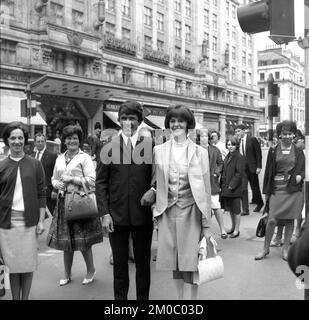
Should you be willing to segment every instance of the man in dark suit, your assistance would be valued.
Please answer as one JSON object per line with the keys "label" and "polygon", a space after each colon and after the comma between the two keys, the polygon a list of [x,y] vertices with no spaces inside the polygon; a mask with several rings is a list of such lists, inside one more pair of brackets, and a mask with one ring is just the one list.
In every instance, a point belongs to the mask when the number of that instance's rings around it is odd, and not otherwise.
{"label": "man in dark suit", "polygon": [[150,279],[150,266],[151,246],[153,230],[152,214],[150,206],[155,201],[155,191],[151,190],[152,162],[152,138],[138,139],[137,129],[143,118],[143,111],[141,105],[134,101],[127,101],[121,105],[118,114],[120,124],[123,132],[101,148],[100,162],[97,169],[96,186],[96,194],[99,212],[102,217],[102,225],[109,233],[114,263],[113,267],[114,283],[114,296],[116,300],[127,300],[129,285],[128,260],[128,246],[130,232],[132,236],[136,270],[136,291],[137,299],[145,300],[149,299]]}
{"label": "man in dark suit", "polygon": [[41,133],[37,133],[34,138],[35,152],[31,156],[41,161],[45,172],[46,197],[46,202],[49,212],[53,215],[56,203],[56,199],[52,199],[52,191],[53,189],[51,181],[51,177],[52,177],[55,164],[57,158],[57,154],[51,152],[46,149],[46,137]]}
{"label": "man in dark suit", "polygon": [[291,269],[299,278],[304,286],[305,300],[309,300],[309,221],[307,216],[307,219],[299,237],[292,245],[289,249],[288,256],[288,262]]}
{"label": "man in dark suit", "polygon": [[[252,189],[253,203],[256,203],[256,208],[252,211],[259,212],[264,204],[260,189],[258,176],[261,171],[262,165],[262,154],[260,145],[258,141],[255,137],[250,137],[246,132],[246,128],[244,124],[240,124],[236,126],[235,131],[236,136],[239,138],[240,143],[239,152],[244,156],[246,164],[245,169],[246,177],[248,180]],[[247,189],[243,191],[242,202],[242,206],[243,210],[242,215],[249,215],[249,210],[248,191]]]}

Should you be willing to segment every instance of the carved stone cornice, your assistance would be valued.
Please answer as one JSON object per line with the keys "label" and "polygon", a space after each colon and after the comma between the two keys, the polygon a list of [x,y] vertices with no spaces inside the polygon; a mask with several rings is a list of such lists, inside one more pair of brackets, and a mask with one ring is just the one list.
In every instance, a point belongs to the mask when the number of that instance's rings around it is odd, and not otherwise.
{"label": "carved stone cornice", "polygon": [[79,33],[75,32],[71,32],[67,34],[67,38],[69,42],[72,46],[79,47],[80,47],[83,41],[83,39],[81,35]]}
{"label": "carved stone cornice", "polygon": [[136,53],[136,44],[130,42],[126,40],[116,38],[111,36],[107,36],[105,39],[104,43],[104,47],[107,49],[109,49],[121,52],[127,54],[131,55],[135,55]]}
{"label": "carved stone cornice", "polygon": [[49,63],[51,59],[53,54],[52,49],[46,48],[42,48],[42,60],[44,64],[49,64]]}

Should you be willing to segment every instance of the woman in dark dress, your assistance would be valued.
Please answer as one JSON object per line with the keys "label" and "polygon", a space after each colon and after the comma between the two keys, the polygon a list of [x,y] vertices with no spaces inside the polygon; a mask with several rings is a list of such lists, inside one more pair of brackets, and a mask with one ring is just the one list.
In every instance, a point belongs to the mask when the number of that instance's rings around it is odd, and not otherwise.
{"label": "woman in dark dress", "polygon": [[229,152],[226,157],[224,161],[224,166],[221,181],[221,201],[225,210],[230,212],[232,224],[232,229],[226,233],[230,234],[230,238],[234,238],[239,237],[240,233],[239,229],[241,216],[240,217],[241,209],[241,197],[243,189],[243,184],[245,172],[245,164],[243,156],[239,152],[239,140],[234,136],[229,136],[226,141],[226,146]]}
{"label": "woman in dark dress", "polygon": [[303,151],[297,148],[295,144],[292,142],[297,129],[295,123],[291,121],[283,121],[277,125],[276,129],[279,140],[278,144],[273,148],[269,149],[264,178],[263,193],[270,197],[269,202],[269,217],[267,225],[263,250],[259,254],[255,256],[255,260],[260,260],[266,257],[269,253],[269,249],[274,230],[279,220],[284,223],[285,229],[284,242],[282,252],[282,259],[287,260],[290,241],[293,233],[294,225],[294,219],[300,219],[304,200],[302,191],[303,181],[305,174],[305,159]]}

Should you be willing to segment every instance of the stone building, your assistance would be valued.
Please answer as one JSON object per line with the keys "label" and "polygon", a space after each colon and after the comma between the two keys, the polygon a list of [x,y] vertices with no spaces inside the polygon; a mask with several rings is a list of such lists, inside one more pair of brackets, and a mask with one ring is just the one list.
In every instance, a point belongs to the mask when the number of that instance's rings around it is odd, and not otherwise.
{"label": "stone building", "polygon": [[278,105],[280,109],[279,116],[274,118],[274,129],[278,122],[285,120],[291,120],[296,122],[299,129],[304,131],[305,127],[305,84],[304,63],[300,62],[300,57],[293,54],[290,50],[286,50],[280,47],[271,46],[265,50],[258,52],[258,85],[260,93],[259,102],[259,107],[265,108],[265,116],[264,123],[261,121],[260,132],[265,135],[268,129],[268,110],[268,83],[267,81],[270,74],[272,74],[274,79],[274,83],[278,84]]}
{"label": "stone building", "polygon": [[28,97],[28,105],[35,105],[38,111],[35,117],[30,117],[31,131],[45,130],[50,138],[68,122],[80,123],[86,132],[92,133],[95,122],[99,122],[105,127],[117,127],[117,110],[122,102],[129,99],[136,99],[145,105],[145,124],[155,128],[162,128],[167,105],[183,103],[192,109],[199,124],[220,130],[222,138],[239,122],[243,122],[249,126],[254,134],[258,131],[258,125],[263,116],[263,111],[257,107],[258,97],[255,74],[256,66],[256,51],[253,37],[242,33],[237,20],[236,10],[241,1],[231,0],[49,0],[1,0],[0,30],[1,34],[1,86],[0,123],[20,117],[20,100]]}

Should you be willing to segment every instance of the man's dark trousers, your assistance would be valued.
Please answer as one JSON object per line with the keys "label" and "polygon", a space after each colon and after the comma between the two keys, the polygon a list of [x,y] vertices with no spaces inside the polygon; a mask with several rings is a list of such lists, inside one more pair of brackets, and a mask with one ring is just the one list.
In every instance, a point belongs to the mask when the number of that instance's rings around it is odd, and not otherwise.
{"label": "man's dark trousers", "polygon": [[115,300],[127,300],[127,296],[129,287],[128,254],[129,237],[131,232],[133,243],[133,248],[136,267],[136,294],[137,300],[149,300],[150,278],[151,246],[153,231],[153,223],[149,223],[139,226],[114,226],[114,232],[109,234],[113,254],[114,266],[113,270],[114,280],[114,290]]}

